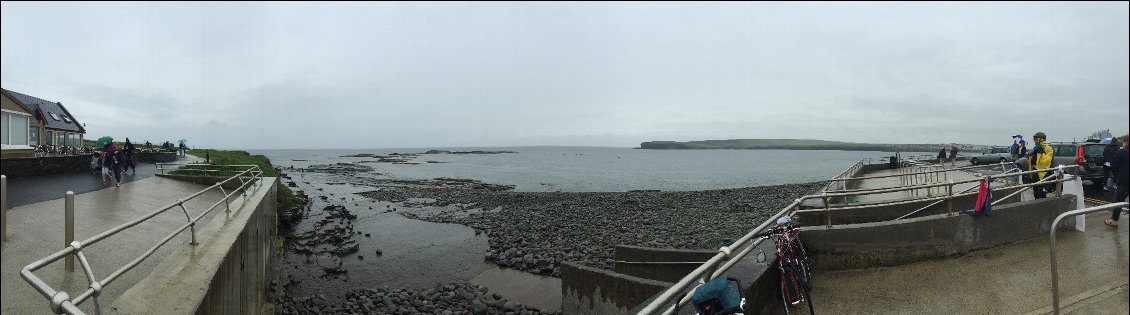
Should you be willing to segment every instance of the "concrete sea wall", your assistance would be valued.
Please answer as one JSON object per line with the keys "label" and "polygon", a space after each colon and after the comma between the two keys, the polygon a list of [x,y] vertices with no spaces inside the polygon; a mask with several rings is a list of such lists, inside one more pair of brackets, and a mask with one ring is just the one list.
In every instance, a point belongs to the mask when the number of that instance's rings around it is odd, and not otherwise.
{"label": "concrete sea wall", "polygon": [[[152,273],[113,302],[109,312],[121,314],[260,314],[266,309],[265,298],[270,262],[277,225],[276,218],[277,206],[276,197],[278,181],[276,177],[264,178],[263,186],[251,192],[248,197],[233,196],[231,213],[221,213],[196,231],[201,244],[178,248],[165,258]],[[225,211],[225,206],[221,204],[215,211]]]}
{"label": "concrete sea wall", "polygon": [[562,294],[562,313],[567,314],[627,314],[631,310],[674,284],[672,283],[647,279],[621,274],[606,270],[584,266],[569,262],[561,264]]}
{"label": "concrete sea wall", "polygon": [[1013,242],[1041,237],[1047,237],[1051,223],[1060,213],[1076,209],[1076,195],[1065,195],[1003,205],[994,208],[991,217],[973,217],[965,215],[938,214],[895,221],[825,226],[802,227],[803,240],[809,255],[813,256],[817,269],[853,269],[900,265],[930,259],[938,259]]}

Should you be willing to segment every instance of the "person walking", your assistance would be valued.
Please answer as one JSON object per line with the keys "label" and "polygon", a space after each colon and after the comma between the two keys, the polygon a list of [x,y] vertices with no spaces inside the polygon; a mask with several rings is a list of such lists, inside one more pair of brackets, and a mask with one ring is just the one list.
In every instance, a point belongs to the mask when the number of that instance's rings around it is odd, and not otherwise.
{"label": "person walking", "polygon": [[109,180],[111,180],[109,169],[106,165],[106,159],[109,155],[106,153],[109,148],[109,144],[105,145],[101,151],[96,152],[98,156],[96,164],[97,168],[100,170],[101,178],[101,185],[106,185]]}
{"label": "person walking", "polygon": [[1008,149],[1008,154],[1012,155],[1012,160],[1017,160],[1015,159],[1020,158],[1020,138],[1014,137],[1012,137],[1012,147]]}
{"label": "person walking", "polygon": [[125,154],[124,149],[120,147],[116,142],[115,145],[115,151],[114,158],[115,162],[112,169],[116,182],[115,186],[120,188],[121,184],[121,175],[125,166]]}
{"label": "person walking", "polygon": [[939,152],[937,156],[938,163],[939,165],[944,166],[945,159],[946,155],[946,151],[944,147],[943,147]]}
{"label": "person walking", "polygon": [[[1125,134],[1121,137],[1122,147],[1115,156],[1113,163],[1111,163],[1111,171],[1116,177],[1115,181],[1116,191],[1115,196],[1112,202],[1124,202],[1128,197],[1128,186],[1130,186],[1130,134]],[[1119,223],[1119,219],[1121,215],[1121,208],[1114,208],[1112,212],[1111,218],[1104,221],[1104,223],[1110,226],[1117,227]]]}
{"label": "person walking", "polygon": [[956,145],[957,144],[952,144],[951,147],[950,155],[949,156],[951,164],[951,167],[955,167],[955,162],[957,157],[958,149]]}
{"label": "person walking", "polygon": [[[115,143],[111,142],[104,147],[100,163],[102,165],[103,181],[103,185],[109,184],[109,183],[116,178],[120,183],[120,173],[116,172],[117,162],[117,147]],[[110,177],[112,171],[115,177]]]}
{"label": "person walking", "polygon": [[1027,156],[1028,152],[1028,150],[1026,146],[1026,141],[1020,138],[1019,142],[1019,146],[1018,151],[1019,149],[1018,158]]}
{"label": "person walking", "polygon": [[125,146],[123,154],[124,160],[124,164],[122,167],[123,172],[126,170],[132,170],[132,174],[136,174],[136,162],[134,158],[134,154],[135,146],[130,142],[129,138],[126,138]]}
{"label": "person walking", "polygon": [[[1052,148],[1046,142],[1046,134],[1042,132],[1037,132],[1033,137],[1035,144],[1030,152],[1028,160],[1028,166],[1027,170],[1043,169],[1047,169],[1051,167],[1053,152]],[[1036,199],[1045,198],[1047,193],[1055,189],[1052,184],[1033,185],[1033,194]],[[1032,182],[1036,182],[1043,179],[1052,173],[1045,171],[1039,171]]]}

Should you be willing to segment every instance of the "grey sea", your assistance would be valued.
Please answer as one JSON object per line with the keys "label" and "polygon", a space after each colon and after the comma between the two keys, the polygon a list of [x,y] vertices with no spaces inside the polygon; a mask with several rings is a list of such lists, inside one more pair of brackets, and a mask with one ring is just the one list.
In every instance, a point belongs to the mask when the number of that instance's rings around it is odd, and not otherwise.
{"label": "grey sea", "polygon": [[493,184],[515,185],[515,191],[556,191],[579,192],[643,190],[683,191],[717,189],[813,182],[827,180],[861,159],[871,158],[877,161],[893,154],[888,152],[815,150],[649,150],[603,147],[485,147],[481,148],[430,148],[323,150],[254,150],[249,152],[267,156],[276,166],[304,168],[313,165],[374,161],[372,157],[347,157],[347,155],[364,154],[419,153],[434,149],[456,151],[513,151],[518,153],[490,154],[430,154],[421,156],[414,161],[421,164],[372,163],[376,172],[384,176],[403,179],[430,179],[439,177],[470,178]]}

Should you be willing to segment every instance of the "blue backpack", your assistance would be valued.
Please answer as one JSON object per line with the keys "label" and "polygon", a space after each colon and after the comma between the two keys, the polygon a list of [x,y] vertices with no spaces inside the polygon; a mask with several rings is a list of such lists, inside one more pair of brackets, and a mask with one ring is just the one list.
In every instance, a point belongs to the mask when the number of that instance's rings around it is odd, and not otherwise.
{"label": "blue backpack", "polygon": [[737,279],[730,277],[728,278],[718,278],[705,283],[697,287],[691,298],[691,303],[699,314],[703,315],[730,314],[743,313],[742,306],[742,298],[740,292],[741,286]]}

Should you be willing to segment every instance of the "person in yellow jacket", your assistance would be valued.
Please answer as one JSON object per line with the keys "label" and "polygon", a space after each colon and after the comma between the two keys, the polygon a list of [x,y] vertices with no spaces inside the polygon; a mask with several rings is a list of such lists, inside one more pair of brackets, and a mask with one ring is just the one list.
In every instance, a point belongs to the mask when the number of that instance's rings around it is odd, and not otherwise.
{"label": "person in yellow jacket", "polygon": [[[1033,136],[1035,144],[1029,152],[1028,165],[1028,170],[1041,169],[1047,169],[1051,167],[1052,161],[1053,151],[1052,147],[1046,144],[1046,134],[1042,132],[1038,132]],[[1045,198],[1047,193],[1054,190],[1054,184],[1046,184],[1042,185],[1033,186],[1033,194],[1036,199]],[[1036,181],[1045,178],[1050,172],[1041,171],[1037,173]]]}

